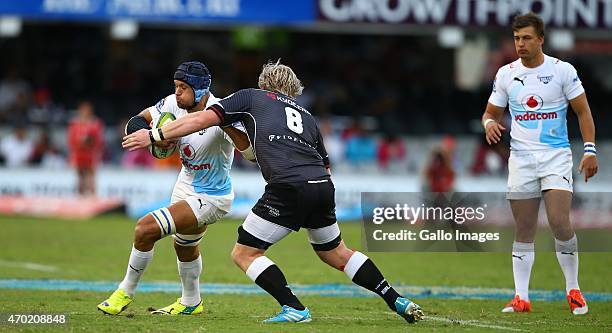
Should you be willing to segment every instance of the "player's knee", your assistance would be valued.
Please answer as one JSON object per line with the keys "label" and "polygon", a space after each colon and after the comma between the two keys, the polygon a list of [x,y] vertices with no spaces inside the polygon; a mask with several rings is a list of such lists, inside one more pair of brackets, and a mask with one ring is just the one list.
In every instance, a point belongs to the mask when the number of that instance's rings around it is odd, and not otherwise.
{"label": "player's knee", "polygon": [[338,241],[332,249],[326,250],[318,250],[315,248],[316,253],[322,261],[335,268],[339,270],[343,270],[346,264],[352,255],[353,251],[347,248],[345,244],[342,240],[338,240]]}
{"label": "player's knee", "polygon": [[152,219],[154,225],[157,225],[157,230],[159,233],[159,239],[176,233],[176,228],[173,216],[171,214],[168,208],[164,207],[163,208],[155,210],[149,214],[144,218]]}
{"label": "player's knee", "polygon": [[549,218],[549,224],[553,227],[559,228],[563,228],[568,229],[566,228],[571,228],[571,225],[569,216],[561,215],[562,214],[556,215],[551,215]]}
{"label": "player's knee", "polygon": [[250,263],[259,256],[263,255],[263,251],[259,251],[256,249],[250,248],[238,244],[234,246],[234,247],[231,253],[231,257],[234,263],[240,267],[245,266],[245,263]]}
{"label": "player's knee", "polygon": [[233,262],[236,264],[239,259],[239,251],[238,251],[235,246],[232,250],[230,255]]}
{"label": "player's knee", "polygon": [[311,243],[313,248],[321,260],[331,266],[337,268],[339,262],[340,262],[343,251],[346,247],[339,234],[337,237],[331,240],[324,243],[317,244],[315,243]]}
{"label": "player's knee", "polygon": [[155,224],[149,216],[145,216],[139,220],[136,224],[135,229],[135,242],[142,243],[152,243],[158,240],[160,234],[158,229]]}
{"label": "player's knee", "polygon": [[231,256],[232,260],[236,265],[241,266],[240,263],[243,263],[241,262],[245,261],[244,251],[241,250],[238,246],[234,246],[234,247],[231,252]]}
{"label": "player's knee", "polygon": [[136,242],[140,242],[149,243],[154,242],[162,238],[175,233],[176,231],[174,220],[168,209],[165,207],[151,212],[140,219],[137,223],[135,229],[135,238]]}

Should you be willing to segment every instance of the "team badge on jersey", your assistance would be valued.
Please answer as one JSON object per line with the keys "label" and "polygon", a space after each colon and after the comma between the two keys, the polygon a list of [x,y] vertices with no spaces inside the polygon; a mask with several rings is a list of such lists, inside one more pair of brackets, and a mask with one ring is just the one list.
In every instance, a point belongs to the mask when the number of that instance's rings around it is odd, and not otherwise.
{"label": "team badge on jersey", "polygon": [[530,95],[526,95],[521,101],[521,104],[525,110],[529,112],[533,112],[537,111],[541,109],[543,105],[543,100],[540,96],[533,94],[528,94]]}
{"label": "team badge on jersey", "polygon": [[553,80],[554,75],[542,76],[538,76],[540,75],[537,76],[541,83],[542,82],[543,84],[547,84]]}

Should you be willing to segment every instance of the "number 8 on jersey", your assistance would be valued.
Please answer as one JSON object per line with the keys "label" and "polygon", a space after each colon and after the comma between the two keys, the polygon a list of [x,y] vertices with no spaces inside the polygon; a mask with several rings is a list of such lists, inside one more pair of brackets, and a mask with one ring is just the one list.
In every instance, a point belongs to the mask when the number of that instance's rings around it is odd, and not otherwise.
{"label": "number 8 on jersey", "polygon": [[287,120],[287,125],[289,129],[298,134],[302,134],[303,132],[303,126],[301,114],[296,110],[292,108],[288,107],[285,107],[285,109]]}

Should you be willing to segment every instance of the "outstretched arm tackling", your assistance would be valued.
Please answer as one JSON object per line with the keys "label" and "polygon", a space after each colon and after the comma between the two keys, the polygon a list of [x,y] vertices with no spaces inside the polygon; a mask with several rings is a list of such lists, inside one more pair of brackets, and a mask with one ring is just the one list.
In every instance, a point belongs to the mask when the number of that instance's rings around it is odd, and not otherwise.
{"label": "outstretched arm tackling", "polygon": [[131,151],[149,146],[154,141],[159,141],[158,136],[163,140],[178,138],[221,123],[221,119],[214,112],[207,109],[201,112],[192,113],[171,122],[161,127],[157,133],[153,133],[154,129],[148,131],[144,129],[139,130],[123,138],[122,147]]}

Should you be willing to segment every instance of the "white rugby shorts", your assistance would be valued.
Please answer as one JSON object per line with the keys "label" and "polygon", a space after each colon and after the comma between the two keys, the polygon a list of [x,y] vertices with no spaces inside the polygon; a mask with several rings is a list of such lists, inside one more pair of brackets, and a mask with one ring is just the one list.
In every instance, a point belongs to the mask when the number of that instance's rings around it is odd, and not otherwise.
{"label": "white rugby shorts", "polygon": [[193,186],[184,182],[178,181],[173,190],[171,198],[171,204],[184,200],[188,203],[197,219],[198,227],[205,225],[212,224],[218,221],[230,211],[234,197],[233,190],[230,194],[219,196],[214,196],[203,193],[198,193],[193,190]]}
{"label": "white rugby shorts", "polygon": [[557,148],[548,150],[522,151],[511,151],[508,163],[508,170],[507,199],[514,200],[537,198],[542,196],[542,191],[554,189],[562,190],[573,192],[573,187],[572,170],[573,166],[572,155],[570,148]]}

